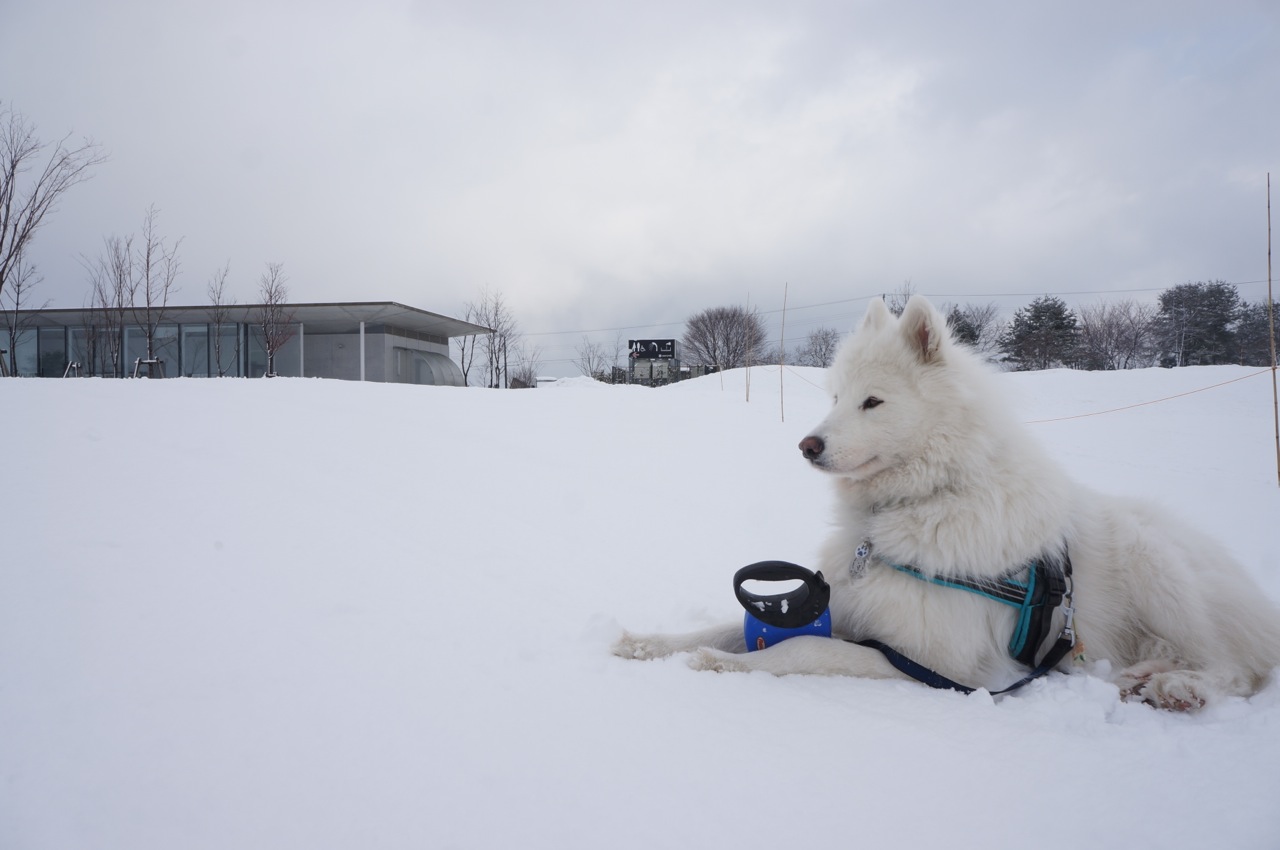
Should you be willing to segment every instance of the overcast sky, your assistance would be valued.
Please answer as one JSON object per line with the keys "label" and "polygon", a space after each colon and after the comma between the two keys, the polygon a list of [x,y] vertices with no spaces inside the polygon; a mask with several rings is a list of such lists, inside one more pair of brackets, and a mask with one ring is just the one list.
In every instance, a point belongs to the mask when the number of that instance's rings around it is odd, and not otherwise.
{"label": "overcast sky", "polygon": [[455,316],[487,287],[504,295],[551,374],[568,374],[583,331],[612,346],[615,337],[679,337],[683,320],[703,308],[748,301],[766,312],[776,336],[787,284],[789,337],[823,324],[847,330],[872,295],[910,285],[940,302],[997,301],[1006,313],[1046,292],[1079,304],[1124,297],[1147,300],[1178,282],[1217,279],[1238,283],[1243,298],[1261,301],[1267,292],[1265,174],[1280,169],[1280,4],[1275,2],[995,3],[920,2],[441,3],[421,2],[121,2],[0,0],[0,98],[34,123],[43,139],[91,136],[111,157],[89,182],[71,190],[37,238],[31,255],[45,279],[33,297],[57,307],[81,307],[89,290],[82,259],[99,255],[105,236],[138,233],[148,205],[159,208],[159,232],[181,243],[180,303],[206,303],[206,281],[226,262],[236,299],[252,302],[267,262],[282,262],[295,301],[392,300]]}

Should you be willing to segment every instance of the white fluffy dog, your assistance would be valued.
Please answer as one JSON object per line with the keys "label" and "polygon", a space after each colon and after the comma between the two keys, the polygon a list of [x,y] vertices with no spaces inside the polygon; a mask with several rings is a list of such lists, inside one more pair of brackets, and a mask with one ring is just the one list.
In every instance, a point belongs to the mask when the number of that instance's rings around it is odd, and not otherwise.
{"label": "white fluffy dog", "polygon": [[[1260,688],[1280,661],[1280,613],[1221,546],[1147,504],[1097,494],[1072,482],[1023,430],[1002,404],[988,369],[964,347],[953,342],[942,318],[926,300],[913,296],[897,320],[879,300],[873,301],[858,331],[845,342],[830,373],[833,410],[799,446],[812,466],[835,478],[839,525],[823,550],[820,567],[830,584],[833,637],[797,636],[759,651],[747,652],[740,622],[685,635],[623,635],[613,648],[618,656],[645,659],[692,651],[691,667],[711,670],[905,677],[880,651],[849,641],[873,639],[956,682],[997,692],[1027,674],[1029,664],[1011,658],[1010,638],[1020,612],[981,595],[933,582],[1000,580],[1036,561],[1060,562],[1065,552],[1072,569],[1075,650],[1055,665],[1061,672],[1076,669],[1084,657],[1109,660],[1124,697],[1175,710],[1199,708],[1216,695],[1249,695]],[[1050,635],[1030,651],[1043,660],[1066,620],[1065,605],[1054,611]]]}

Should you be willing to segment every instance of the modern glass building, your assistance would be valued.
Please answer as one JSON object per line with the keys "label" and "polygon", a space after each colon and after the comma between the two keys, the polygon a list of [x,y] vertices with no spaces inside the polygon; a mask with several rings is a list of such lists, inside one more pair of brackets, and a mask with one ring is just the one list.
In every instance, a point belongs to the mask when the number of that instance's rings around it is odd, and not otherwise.
{"label": "modern glass building", "polygon": [[[5,366],[18,376],[59,377],[66,375],[121,377],[140,375],[175,377],[263,376],[267,370],[267,352],[261,325],[262,305],[166,307],[148,327],[140,310],[109,311],[98,309],[17,311],[3,314],[6,324],[0,327],[0,349],[10,349],[10,329],[18,329],[11,351],[4,355]],[[463,386],[462,372],[450,357],[450,338],[492,332],[483,326],[391,302],[288,304],[282,309],[292,333],[275,353],[275,375],[421,384]],[[151,361],[147,356],[147,327],[152,330]]]}

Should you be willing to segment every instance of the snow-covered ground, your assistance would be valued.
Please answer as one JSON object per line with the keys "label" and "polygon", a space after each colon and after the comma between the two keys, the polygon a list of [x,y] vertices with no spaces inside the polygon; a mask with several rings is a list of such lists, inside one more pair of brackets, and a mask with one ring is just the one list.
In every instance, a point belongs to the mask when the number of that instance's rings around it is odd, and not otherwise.
{"label": "snow-covered ground", "polygon": [[[1101,678],[1052,676],[1000,701],[896,682],[691,672],[680,659],[634,663],[608,654],[618,629],[681,630],[740,616],[730,578],[741,564],[773,557],[811,564],[830,520],[829,482],[803,464],[795,445],[827,408],[820,370],[787,370],[783,422],[778,369],[753,369],[748,403],[741,371],[655,390],[571,380],[521,393],[306,380],[0,380],[0,846],[6,850],[264,848],[519,848],[1045,847],[1274,848],[1280,846],[1280,686],[1185,717],[1123,703]],[[1254,370],[1220,367],[1109,373],[1053,372],[1002,376],[1025,420],[1059,420],[1028,425],[1079,477],[1099,488],[1148,496],[1208,530],[1245,564],[1271,598],[1280,600],[1280,537],[1270,377]],[[1211,390],[1104,415],[1063,420],[1239,379]]]}

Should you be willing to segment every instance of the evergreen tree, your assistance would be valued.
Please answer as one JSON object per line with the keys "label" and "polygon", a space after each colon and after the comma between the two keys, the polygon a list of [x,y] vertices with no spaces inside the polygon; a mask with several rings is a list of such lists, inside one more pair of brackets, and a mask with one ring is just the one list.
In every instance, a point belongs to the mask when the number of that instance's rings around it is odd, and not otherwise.
{"label": "evergreen tree", "polygon": [[978,328],[968,315],[957,305],[953,305],[951,309],[946,316],[946,323],[950,329],[953,337],[957,342],[975,347],[980,339],[980,332]]}
{"label": "evergreen tree", "polygon": [[1235,346],[1234,332],[1240,309],[1239,297],[1234,285],[1221,281],[1187,283],[1173,287],[1160,293],[1157,320],[1157,332],[1161,353],[1161,364],[1167,366],[1204,365],[1231,362]]}
{"label": "evergreen tree", "polygon": [[999,347],[1004,328],[1003,324],[1000,320],[998,307],[993,303],[982,305],[968,303],[963,305],[953,304],[943,306],[942,311],[945,315],[948,327],[956,341],[971,348],[986,360],[993,361],[999,359]]}
{"label": "evergreen tree", "polygon": [[[1244,301],[1240,307],[1238,320],[1235,331],[1236,362],[1246,366],[1272,366],[1272,348],[1268,338],[1271,331],[1271,323],[1268,313],[1268,305],[1264,302],[1253,304]],[[1280,327],[1276,327],[1276,349],[1280,351]]]}
{"label": "evergreen tree", "polygon": [[1043,296],[1016,311],[1013,320],[1001,337],[1000,347],[1004,360],[1020,371],[1045,369],[1073,365],[1075,361],[1078,332],[1077,317],[1060,298],[1052,296]]}

